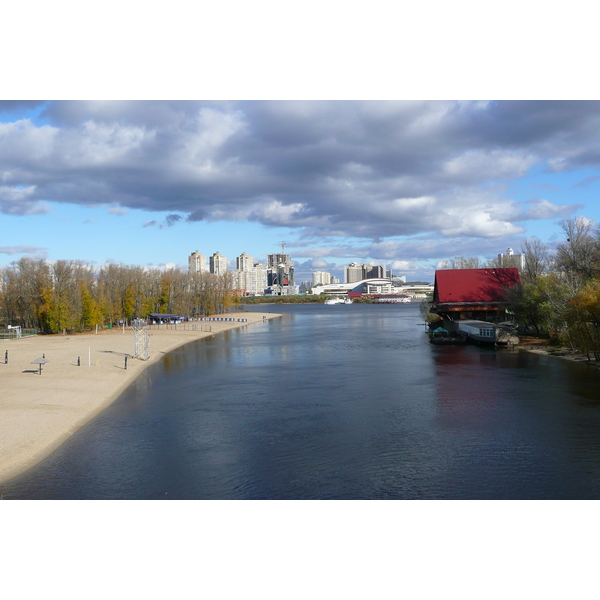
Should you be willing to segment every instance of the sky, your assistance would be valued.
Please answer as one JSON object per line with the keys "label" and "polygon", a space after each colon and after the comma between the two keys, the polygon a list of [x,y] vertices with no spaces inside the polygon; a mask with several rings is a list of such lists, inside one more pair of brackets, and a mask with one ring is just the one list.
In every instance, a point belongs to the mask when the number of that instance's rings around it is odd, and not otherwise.
{"label": "sky", "polygon": [[[100,10],[62,1],[6,6],[3,21],[28,27],[5,27],[0,42],[4,60],[0,96],[0,268],[24,257],[80,260],[98,267],[107,263],[186,268],[190,252],[225,254],[231,269],[242,251],[264,263],[268,254],[280,251],[282,242],[296,264],[296,281],[310,280],[313,270],[326,270],[341,278],[349,262],[383,265],[410,280],[431,280],[439,262],[460,255],[490,259],[534,236],[554,248],[564,237],[559,221],[581,215],[600,222],[596,197],[600,184],[600,107],[595,79],[595,19],[582,19],[588,5],[575,0],[570,11],[539,11],[536,5],[508,0],[501,11],[471,0],[406,5],[396,11],[390,3],[374,0],[366,12],[362,4],[307,0],[301,10],[268,0],[207,5],[195,16],[153,5],[108,0]],[[549,35],[560,31],[560,44]]]}
{"label": "sky", "polygon": [[343,278],[343,267],[351,262],[381,264],[410,280],[431,280],[438,262],[458,255],[492,258],[511,247],[517,252],[525,239],[535,237],[554,248],[564,237],[559,221],[581,215],[599,222],[600,158],[600,103],[593,101],[355,101],[351,100],[119,101],[0,101],[0,264],[6,265],[23,257],[79,260],[98,266],[107,263],[186,267],[190,252],[225,254],[230,268],[235,268],[235,257],[244,252],[264,263],[268,254],[280,251],[282,242],[296,264],[297,281],[308,280],[313,270],[325,270]]}

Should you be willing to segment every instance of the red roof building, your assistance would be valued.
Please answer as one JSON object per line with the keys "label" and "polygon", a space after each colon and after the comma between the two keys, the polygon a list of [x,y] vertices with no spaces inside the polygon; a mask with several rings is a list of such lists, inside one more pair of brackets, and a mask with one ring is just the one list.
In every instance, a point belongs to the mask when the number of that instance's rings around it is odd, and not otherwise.
{"label": "red roof building", "polygon": [[466,269],[438,270],[435,274],[434,294],[432,303],[431,312],[435,313],[452,320],[467,319],[477,319],[488,320],[502,317],[506,314],[507,298],[507,290],[520,283],[518,268],[488,268],[486,269]]}

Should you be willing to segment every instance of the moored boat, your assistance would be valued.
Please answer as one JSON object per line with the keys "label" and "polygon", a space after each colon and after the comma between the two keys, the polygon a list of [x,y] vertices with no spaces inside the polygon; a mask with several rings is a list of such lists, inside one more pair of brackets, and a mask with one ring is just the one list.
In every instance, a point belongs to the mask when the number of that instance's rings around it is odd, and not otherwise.
{"label": "moored boat", "polygon": [[429,332],[429,341],[433,344],[444,345],[467,344],[467,336],[459,332],[451,332],[441,327],[439,327],[434,330]]}
{"label": "moored boat", "polygon": [[406,296],[381,296],[374,299],[372,303],[410,303],[411,301],[410,297]]}

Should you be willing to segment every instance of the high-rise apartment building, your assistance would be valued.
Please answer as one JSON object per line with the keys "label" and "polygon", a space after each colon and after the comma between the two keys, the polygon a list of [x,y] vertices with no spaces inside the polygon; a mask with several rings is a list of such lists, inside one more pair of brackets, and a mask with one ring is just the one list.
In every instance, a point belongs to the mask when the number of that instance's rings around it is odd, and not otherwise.
{"label": "high-rise apartment building", "polygon": [[346,267],[346,283],[351,283],[361,281],[363,278],[363,271],[362,266],[354,262]]}
{"label": "high-rise apartment building", "polygon": [[245,270],[239,269],[232,272],[232,288],[250,295],[259,295],[263,294],[268,285],[267,278],[267,267],[261,264],[257,264]]}
{"label": "high-rise apartment building", "polygon": [[202,273],[208,271],[206,257],[197,251],[190,254],[188,258],[188,273]]}
{"label": "high-rise apartment building", "polygon": [[252,257],[251,257],[244,252],[240,256],[236,258],[236,266],[237,270],[248,271],[252,269],[254,265]]}
{"label": "high-rise apartment building", "polygon": [[385,270],[384,266],[379,266],[363,265],[364,271],[364,279],[371,278],[385,278]]}
{"label": "high-rise apartment building", "polygon": [[374,266],[365,264],[359,265],[354,262],[346,267],[346,283],[352,283],[360,281],[364,279],[377,278],[384,278],[385,270],[384,266]]}
{"label": "high-rise apartment building", "polygon": [[210,267],[210,272],[217,275],[223,275],[227,272],[227,268],[226,257],[222,255],[219,252],[215,252],[209,259]]}
{"label": "high-rise apartment building", "polygon": [[312,273],[312,282],[313,286],[321,284],[327,284],[331,283],[331,273],[322,271],[317,271]]}

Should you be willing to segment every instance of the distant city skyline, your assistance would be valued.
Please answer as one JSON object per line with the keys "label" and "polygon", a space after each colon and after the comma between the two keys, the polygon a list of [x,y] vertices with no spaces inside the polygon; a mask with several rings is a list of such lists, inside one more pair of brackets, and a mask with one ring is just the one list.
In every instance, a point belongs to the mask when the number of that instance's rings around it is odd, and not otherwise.
{"label": "distant city skyline", "polygon": [[431,280],[439,262],[459,255],[493,259],[510,247],[518,254],[524,239],[536,237],[553,249],[564,237],[559,221],[581,215],[600,222],[600,119],[600,102],[590,101],[415,102],[411,101],[250,101],[217,102],[167,101],[63,101],[41,102],[0,101],[0,267],[22,258],[75,259],[98,266],[111,262],[156,267],[173,266],[187,271],[187,257],[197,248],[209,257],[217,250],[228,258],[228,270],[235,269],[235,257],[244,251],[263,264],[284,242],[295,264],[296,281],[311,280],[314,271],[326,271],[344,281],[344,268],[351,262],[384,267],[411,280]]}

